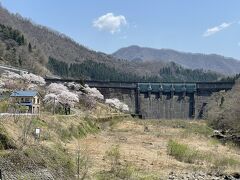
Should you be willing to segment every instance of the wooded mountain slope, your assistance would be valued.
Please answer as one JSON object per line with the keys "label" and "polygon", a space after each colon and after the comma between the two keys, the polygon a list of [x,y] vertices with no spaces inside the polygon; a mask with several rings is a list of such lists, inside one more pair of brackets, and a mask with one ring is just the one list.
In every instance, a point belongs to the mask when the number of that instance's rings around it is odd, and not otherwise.
{"label": "wooded mountain slope", "polygon": [[48,73],[48,71],[46,67],[45,67],[47,63],[47,57],[44,56],[41,50],[35,47],[36,46],[32,47],[31,43],[28,40],[21,32],[8,26],[6,26],[2,24],[0,24],[0,63],[3,64],[10,65],[15,67],[19,67],[23,68],[30,69],[35,72],[42,75]]}
{"label": "wooded mountain slope", "polygon": [[[0,24],[17,31],[24,36],[26,40],[26,44],[24,44],[25,51],[24,51],[27,56],[33,52],[28,51],[28,45],[31,44],[32,49],[35,49],[34,52],[38,52],[39,55],[35,56],[35,59],[31,58],[26,58],[28,60],[24,67],[31,70],[38,72],[38,70],[32,68],[31,64],[35,64],[36,62],[41,65],[40,69],[48,68],[52,73],[64,77],[69,77],[102,80],[134,81],[210,81],[217,80],[220,75],[212,72],[206,72],[202,70],[193,71],[188,69],[185,69],[176,64],[171,63],[159,62],[147,63],[149,62],[130,62],[126,60],[119,59],[101,52],[97,52],[89,49],[77,43],[68,37],[58,32],[43,26],[37,25],[29,20],[24,18],[17,14],[12,14],[0,6]],[[12,60],[10,61],[6,58],[4,56],[2,62],[15,66]],[[5,41],[2,40],[3,48],[5,51],[7,46]],[[14,61],[18,61],[19,56],[17,56]],[[44,73],[49,74],[49,71],[45,70]],[[178,74],[180,68],[182,73]],[[167,71],[162,69],[165,68],[169,69]],[[17,66],[22,66],[21,64],[17,64]],[[42,56],[44,60],[41,60]]]}
{"label": "wooded mountain slope", "polygon": [[158,49],[148,48],[136,46],[131,46],[124,48],[120,49],[114,53],[113,54],[115,57],[123,59],[127,59],[131,61],[135,61],[152,62],[171,62],[171,61],[183,66],[183,67],[193,69],[201,69],[214,71],[225,74],[230,75],[236,74],[240,72],[240,61],[237,60],[232,58],[228,58],[220,55],[212,54],[206,55],[208,54],[190,53],[178,52],[178,51],[167,49]]}

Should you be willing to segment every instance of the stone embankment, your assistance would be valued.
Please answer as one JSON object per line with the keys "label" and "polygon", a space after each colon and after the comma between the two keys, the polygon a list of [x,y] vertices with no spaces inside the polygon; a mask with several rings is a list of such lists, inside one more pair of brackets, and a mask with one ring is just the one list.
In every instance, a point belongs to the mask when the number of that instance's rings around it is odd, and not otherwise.
{"label": "stone embankment", "polygon": [[187,172],[179,174],[172,172],[169,175],[168,180],[235,180],[240,179],[240,173],[234,173],[229,175],[217,173],[213,173],[197,172]]}

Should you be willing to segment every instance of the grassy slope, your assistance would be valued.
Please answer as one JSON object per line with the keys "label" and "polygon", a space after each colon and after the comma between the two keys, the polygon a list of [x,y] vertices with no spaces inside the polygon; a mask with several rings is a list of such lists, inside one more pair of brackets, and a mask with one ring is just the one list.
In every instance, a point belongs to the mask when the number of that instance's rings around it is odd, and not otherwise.
{"label": "grassy slope", "polygon": [[[40,117],[0,117],[0,133],[1,137],[4,137],[4,143],[2,138],[0,140],[0,166],[6,179],[12,179],[17,178],[24,179],[38,178],[49,179],[74,179],[76,172],[76,152],[79,148],[71,149],[67,149],[66,144],[85,137],[89,134],[94,134],[99,132],[99,128],[95,121],[97,117],[101,117],[108,114],[109,110],[106,106],[102,105],[95,110],[88,112],[79,110],[75,110],[74,114],[68,116],[62,115],[52,115],[49,113],[44,112]],[[34,139],[34,132],[35,128],[40,128],[41,132],[40,141]],[[9,146],[2,146],[7,144]]]}
{"label": "grassy slope", "polygon": [[[77,169],[76,165],[77,153],[81,151],[81,157],[86,157],[88,178],[93,179],[100,178],[100,171],[105,177],[111,168],[109,159],[106,156],[106,152],[114,146],[119,144],[120,162],[120,166],[125,168],[124,173],[130,174],[131,178],[144,179],[154,179],[157,177],[167,177],[170,171],[178,172],[178,173],[198,170],[207,171],[236,172],[240,167],[240,158],[239,149],[226,144],[225,146],[210,138],[212,130],[206,126],[204,122],[174,121],[141,121],[130,118],[117,118],[110,121],[103,117],[111,111],[103,106],[98,106],[98,109],[88,113],[78,112],[74,115],[70,116],[64,116],[45,114],[38,119],[33,120],[24,118],[17,119],[9,118],[5,119],[1,118],[1,123],[7,136],[14,142],[17,148],[16,150],[1,150],[0,157],[1,161],[0,166],[4,166],[10,175],[17,177],[26,178],[39,176],[56,178],[73,179]],[[23,147],[21,139],[24,127],[28,126],[31,121],[30,131],[25,145]],[[40,143],[35,142],[32,133],[35,127],[40,127],[42,131]],[[186,146],[190,152],[197,152],[199,156],[193,158],[181,150],[181,145]],[[172,140],[178,144],[177,147],[180,152],[175,150],[175,154],[169,152],[169,143]],[[191,161],[185,161],[187,157]]]}
{"label": "grassy slope", "polygon": [[[130,164],[134,171],[133,176],[137,176],[137,179],[143,178],[153,179],[156,177],[161,177],[165,179],[171,171],[178,172],[178,173],[198,170],[215,172],[218,171],[230,173],[231,172],[236,172],[240,167],[240,155],[237,150],[240,150],[227,145],[225,146],[208,137],[212,132],[212,130],[206,126],[204,122],[174,121],[136,121],[131,119],[125,120],[113,125],[108,129],[96,135],[92,135],[80,140],[81,146],[87,150],[93,165],[90,171],[94,177],[101,171],[110,170],[110,163],[106,157],[106,153],[112,146],[119,145],[120,159],[120,164],[125,167]],[[176,156],[172,156],[168,151],[169,140],[174,140],[180,144],[184,144],[192,151],[196,151],[203,156],[196,157],[191,157],[190,163],[184,161],[178,160]],[[67,147],[74,148],[74,143],[70,142]],[[149,131],[144,131],[147,126]],[[180,156],[186,156],[183,152]]]}

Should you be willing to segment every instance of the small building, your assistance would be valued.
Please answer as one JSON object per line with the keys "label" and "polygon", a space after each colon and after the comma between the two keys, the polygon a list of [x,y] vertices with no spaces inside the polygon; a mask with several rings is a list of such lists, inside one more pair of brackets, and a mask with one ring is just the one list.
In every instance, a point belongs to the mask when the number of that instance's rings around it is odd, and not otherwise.
{"label": "small building", "polygon": [[12,102],[20,106],[24,106],[26,107],[26,111],[27,113],[38,114],[40,113],[40,96],[38,92],[36,91],[15,91],[10,95],[11,99]]}

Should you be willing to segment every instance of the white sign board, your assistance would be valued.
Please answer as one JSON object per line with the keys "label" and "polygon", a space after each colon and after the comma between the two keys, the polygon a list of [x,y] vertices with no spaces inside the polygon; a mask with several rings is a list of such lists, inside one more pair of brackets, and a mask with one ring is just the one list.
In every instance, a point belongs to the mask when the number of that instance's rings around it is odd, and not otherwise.
{"label": "white sign board", "polygon": [[40,133],[40,128],[36,128],[35,131],[35,132],[38,136]]}

